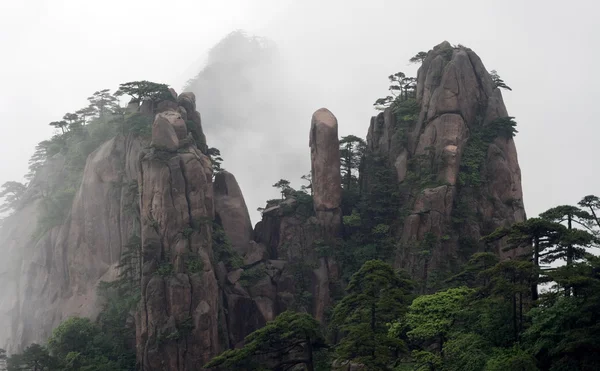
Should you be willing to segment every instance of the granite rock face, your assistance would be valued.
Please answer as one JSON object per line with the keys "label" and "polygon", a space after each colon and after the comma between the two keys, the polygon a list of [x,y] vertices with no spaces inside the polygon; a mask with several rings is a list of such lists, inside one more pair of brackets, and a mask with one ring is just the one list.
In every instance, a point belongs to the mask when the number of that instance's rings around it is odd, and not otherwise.
{"label": "granite rock face", "polygon": [[96,317],[102,307],[96,290],[98,283],[116,278],[119,258],[127,239],[139,228],[138,217],[129,211],[131,205],[137,204],[137,197],[132,190],[137,182],[139,167],[138,157],[143,145],[140,140],[132,136],[117,136],[102,145],[89,156],[83,175],[81,186],[75,195],[69,216],[64,224],[56,226],[39,236],[32,237],[38,220],[38,210],[41,205],[40,195],[43,190],[60,183],[65,175],[64,162],[59,156],[51,159],[31,183],[26,196],[32,200],[23,208],[7,219],[1,234],[3,252],[6,258],[0,265],[0,285],[3,289],[0,294],[1,322],[4,329],[0,342],[7,347],[8,352],[19,351],[33,342],[43,343],[58,324],[69,316]]}
{"label": "granite rock face", "polygon": [[[340,290],[340,267],[330,253],[342,236],[342,191],[337,118],[327,109],[318,109],[312,116],[309,138],[313,194],[292,191],[284,200],[271,201],[262,213],[262,220],[252,227],[244,197],[234,175],[224,171],[214,175],[194,93],[172,94],[173,101],[130,103],[126,112],[153,119],[151,139],[121,134],[103,144],[88,157],[82,180],[65,222],[34,238],[31,234],[46,186],[59,185],[66,174],[65,160],[58,155],[52,158],[28,187],[25,206],[5,221],[0,234],[0,249],[6,258],[0,261],[0,327],[0,347],[5,345],[9,352],[19,351],[32,342],[44,343],[54,327],[69,316],[97,317],[102,303],[95,290],[99,282],[117,278],[120,255],[132,237],[141,237],[141,300],[135,314],[137,362],[140,370],[199,371],[204,363],[223,350],[242,345],[245,337],[287,309],[307,311],[324,323],[334,290]],[[426,291],[435,273],[446,272],[482,247],[478,239],[496,228],[524,220],[520,169],[513,139],[499,136],[485,143],[476,173],[466,168],[465,157],[475,140],[507,114],[500,91],[494,84],[478,56],[472,50],[443,43],[431,49],[419,70],[414,100],[414,118],[401,121],[391,107],[372,119],[367,136],[367,156],[381,157],[395,178],[400,207],[397,218],[390,222],[396,248],[392,261],[424,282]],[[361,185],[366,190],[379,180],[361,168]],[[475,187],[465,181],[465,170],[482,182]]]}
{"label": "granite rock face", "polygon": [[[396,224],[396,233],[400,243],[396,252],[395,265],[409,270],[414,277],[427,280],[428,275],[439,270],[448,271],[452,263],[463,261],[467,256],[481,248],[478,238],[491,232],[496,228],[525,220],[522,198],[521,175],[513,139],[499,136],[486,145],[488,153],[478,160],[481,164],[476,176],[483,180],[476,187],[460,180],[461,172],[469,171],[463,162],[465,152],[479,134],[495,124],[495,120],[508,116],[499,88],[495,87],[491,78],[480,59],[472,50],[464,47],[453,47],[446,41],[431,49],[418,71],[416,91],[417,118],[407,125],[396,118],[391,107],[372,119],[367,138],[368,152],[384,157],[395,172],[401,192],[401,203],[404,215]],[[432,234],[436,238],[428,259],[418,253],[426,236]],[[431,178],[418,186],[413,179],[425,175]],[[497,251],[502,257],[507,253]],[[422,159],[426,159],[427,165],[423,165]]]}
{"label": "granite rock face", "polygon": [[214,182],[215,204],[216,215],[223,227],[225,232],[229,239],[234,250],[243,256],[249,252],[251,247],[250,242],[252,241],[253,229],[247,207],[241,190],[234,175],[226,171],[223,171],[216,174]]}
{"label": "granite rock face", "polygon": [[[219,289],[212,257],[211,229],[203,221],[212,220],[214,215],[211,160],[193,144],[179,149],[178,153],[164,152],[157,155],[158,148],[145,154],[141,160],[140,183],[142,187],[140,202],[142,253],[142,301],[138,318],[138,360],[143,370],[197,370],[219,351],[218,324],[219,302]],[[158,114],[156,120],[164,119]]]}

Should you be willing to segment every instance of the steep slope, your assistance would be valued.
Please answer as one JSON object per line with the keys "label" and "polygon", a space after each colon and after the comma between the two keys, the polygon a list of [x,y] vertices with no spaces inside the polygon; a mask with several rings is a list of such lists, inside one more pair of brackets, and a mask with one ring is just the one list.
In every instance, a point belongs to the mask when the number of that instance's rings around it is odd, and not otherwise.
{"label": "steep slope", "polygon": [[[478,56],[468,48],[451,46],[447,41],[430,50],[417,74],[416,98],[391,107],[372,119],[367,138],[369,155],[384,157],[395,172],[397,182],[400,186],[401,210],[400,218],[395,224],[398,245],[395,260],[396,266],[408,269],[413,275],[426,281],[434,274],[442,275],[450,271],[474,252],[485,248],[478,243],[480,237],[492,232],[496,227],[509,225],[525,219],[522,197],[521,176],[515,145],[511,135],[506,135],[507,113],[500,90],[493,82]],[[366,184],[378,181],[368,175],[365,180]]]}
{"label": "steep slope", "polygon": [[142,155],[140,177],[140,198],[142,257],[141,293],[142,299],[138,321],[138,359],[143,370],[196,370],[219,350],[218,331],[218,289],[212,261],[211,224],[214,215],[213,204],[212,171],[210,159],[198,149],[180,113],[174,110],[167,110],[156,115],[153,127],[151,148]]}
{"label": "steep slope", "polygon": [[95,317],[100,310],[96,288],[99,281],[104,280],[110,281],[116,277],[115,267],[119,260],[123,246],[136,227],[137,217],[131,210],[131,206],[137,203],[135,194],[131,192],[131,184],[136,182],[139,170],[138,157],[143,143],[132,136],[119,136],[105,143],[89,156],[84,172],[82,183],[74,198],[69,217],[64,224],[53,228],[38,238],[32,236],[38,220],[39,192],[46,187],[60,183],[65,175],[64,162],[58,154],[33,181],[29,188],[27,197],[34,200],[9,218],[3,228],[3,251],[8,253],[8,258],[3,263],[1,281],[3,286],[1,308],[5,316],[1,327],[11,330],[2,332],[8,351],[16,351],[33,342],[43,343],[53,329],[65,318],[72,315]]}

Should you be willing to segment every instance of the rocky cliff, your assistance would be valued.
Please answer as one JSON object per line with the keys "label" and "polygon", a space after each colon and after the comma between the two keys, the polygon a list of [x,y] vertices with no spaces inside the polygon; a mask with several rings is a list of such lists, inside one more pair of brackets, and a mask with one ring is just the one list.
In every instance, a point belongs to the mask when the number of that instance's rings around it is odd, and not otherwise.
{"label": "rocky cliff", "polygon": [[63,224],[52,228],[41,236],[33,236],[38,221],[39,193],[43,189],[60,183],[66,174],[64,161],[59,154],[53,158],[32,182],[26,196],[34,200],[9,218],[3,228],[2,248],[7,257],[2,263],[2,293],[0,306],[4,319],[3,343],[7,344],[8,351],[16,351],[33,342],[43,343],[53,329],[65,318],[73,315],[95,317],[102,307],[98,304],[97,283],[103,280],[110,281],[116,277],[116,267],[123,247],[136,228],[137,218],[129,206],[138,202],[131,190],[131,182],[137,182],[139,171],[138,157],[143,144],[132,136],[119,136],[103,144],[88,158],[81,185],[75,196],[68,219]]}
{"label": "rocky cliff", "polygon": [[[430,50],[418,71],[415,99],[410,99],[388,108],[371,120],[367,138],[369,155],[383,157],[394,171],[400,190],[400,216],[394,223],[398,244],[396,251],[395,264],[410,271],[414,277],[426,279],[432,275],[450,271],[475,252],[483,249],[479,242],[480,237],[492,232],[496,228],[525,220],[522,196],[521,177],[515,145],[511,135],[503,135],[508,116],[499,87],[495,86],[479,57],[471,50],[462,46],[452,47],[447,41]],[[377,179],[365,179],[365,183],[374,183]]]}
{"label": "rocky cliff", "polygon": [[[226,348],[242,346],[244,337],[288,309],[307,311],[324,323],[333,300],[342,290],[348,259],[363,259],[349,250],[352,224],[343,222],[342,211],[362,206],[344,207],[337,119],[327,108],[314,112],[309,131],[312,182],[311,193],[286,189],[282,200],[270,200],[262,214],[262,220],[252,227],[245,199],[234,175],[225,171],[214,173],[194,94],[171,92],[173,97],[159,102],[130,103],[127,114],[145,116],[152,124],[150,138],[123,133],[101,145],[88,157],[82,179],[65,221],[40,235],[32,235],[44,186],[59,185],[66,173],[64,160],[59,154],[50,159],[28,188],[30,201],[3,224],[1,246],[5,258],[0,264],[0,319],[2,328],[0,344],[7,344],[10,353],[34,342],[44,342],[53,328],[69,316],[97,317],[102,304],[96,290],[99,283],[117,278],[120,256],[137,237],[140,262],[135,271],[141,297],[135,315],[137,366],[144,370],[199,370],[206,361]],[[428,53],[418,73],[414,95],[397,101],[371,120],[360,171],[360,198],[379,208],[375,219],[364,222],[368,234],[386,235],[373,244],[376,253],[384,248],[379,242],[393,246],[391,255],[384,255],[423,283],[422,290],[431,290],[440,279],[457,268],[472,253],[487,248],[478,242],[482,235],[525,218],[517,157],[507,112],[501,94],[475,52],[443,42]]]}

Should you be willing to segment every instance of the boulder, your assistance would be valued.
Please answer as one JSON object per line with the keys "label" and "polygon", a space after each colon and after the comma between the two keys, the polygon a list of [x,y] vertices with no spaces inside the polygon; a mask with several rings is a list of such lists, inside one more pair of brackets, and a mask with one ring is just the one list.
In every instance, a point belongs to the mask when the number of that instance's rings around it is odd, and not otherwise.
{"label": "boulder", "polygon": [[187,112],[195,112],[196,110],[196,98],[194,93],[192,92],[184,92],[177,97],[177,101],[178,105],[183,107]]}
{"label": "boulder", "polygon": [[174,127],[166,117],[161,114],[157,114],[152,127],[152,139],[151,146],[152,146],[158,149],[170,151],[176,151],[179,147],[179,140],[176,132]]}

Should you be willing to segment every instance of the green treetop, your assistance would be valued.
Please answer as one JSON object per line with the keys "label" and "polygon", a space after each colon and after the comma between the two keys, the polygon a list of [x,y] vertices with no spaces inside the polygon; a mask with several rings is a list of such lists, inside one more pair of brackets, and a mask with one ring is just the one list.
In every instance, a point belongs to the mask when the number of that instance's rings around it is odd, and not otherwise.
{"label": "green treetop", "polygon": [[229,350],[214,358],[203,367],[208,368],[220,367],[233,370],[290,370],[297,365],[304,365],[308,371],[314,371],[314,351],[326,346],[319,324],[313,317],[306,313],[287,311],[282,313],[264,327],[252,333],[246,337],[242,348]]}
{"label": "green treetop", "polygon": [[0,212],[4,212],[12,209],[16,209],[21,199],[27,188],[25,184],[19,182],[13,181],[8,181],[3,184],[0,188],[0,198],[3,197],[5,202],[0,206]]}
{"label": "green treetop", "polygon": [[441,352],[455,321],[458,317],[461,311],[466,307],[470,297],[475,291],[466,287],[460,287],[441,291],[431,295],[424,295],[415,299],[409,307],[409,311],[406,317],[406,323],[410,329],[407,333],[410,339],[425,341],[435,341],[438,345]]}
{"label": "green treetop", "polygon": [[490,76],[494,85],[494,87],[500,88],[513,91],[512,90],[509,86],[505,84],[505,82],[501,79],[496,70],[491,70],[490,72]]}
{"label": "green treetop", "polygon": [[339,141],[340,147],[341,173],[343,181],[343,186],[345,190],[350,191],[352,187],[352,185],[358,183],[358,170],[366,149],[366,144],[364,140],[354,135],[349,135],[341,138],[340,143]]}
{"label": "green treetop", "polygon": [[425,59],[427,56],[427,52],[419,51],[416,55],[409,59],[409,62],[412,63],[422,63]]}
{"label": "green treetop", "polygon": [[174,99],[169,89],[168,85],[142,80],[144,81],[134,81],[121,84],[118,90],[115,92],[115,96],[130,95],[133,101],[140,102],[146,99],[153,101],[164,100],[172,100]]}
{"label": "green treetop", "polygon": [[336,348],[336,354],[341,360],[354,362],[364,365],[369,370],[388,370],[396,352],[405,348],[404,344],[400,339],[388,336],[388,324],[393,320],[403,317],[406,312],[411,299],[412,283],[405,274],[395,272],[392,266],[379,260],[371,260],[364,263],[362,267],[352,277],[347,287],[347,294],[334,308],[332,320],[332,324],[343,336]]}

